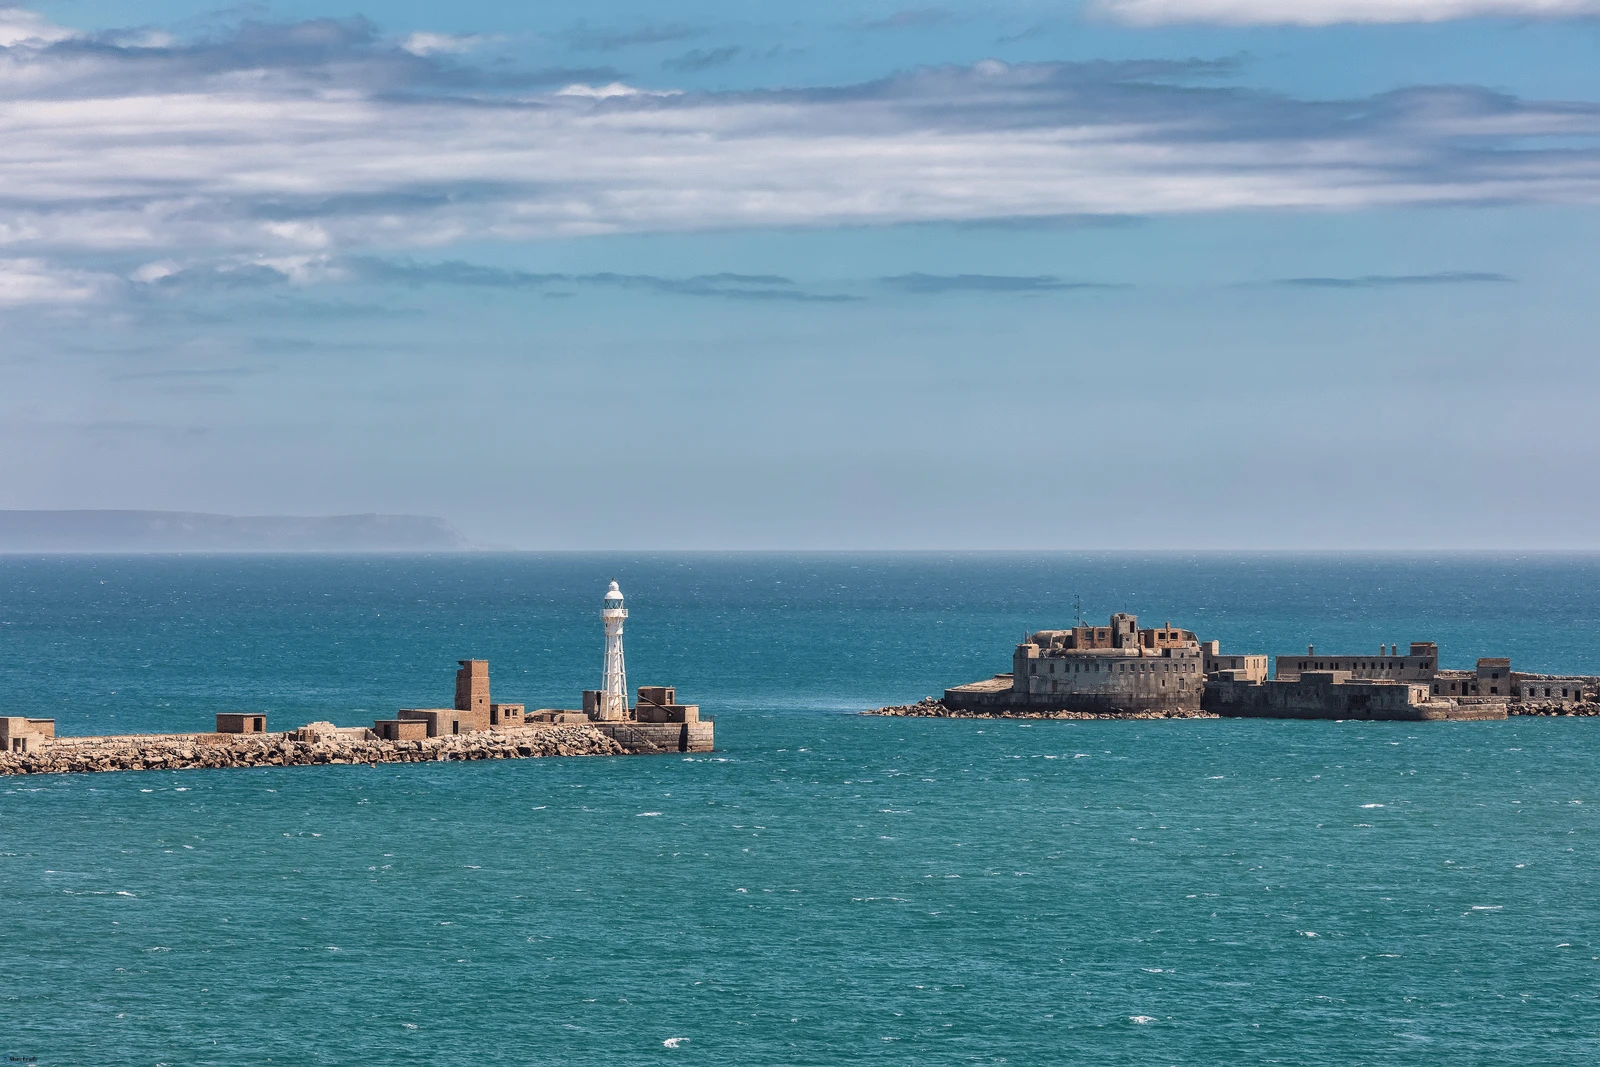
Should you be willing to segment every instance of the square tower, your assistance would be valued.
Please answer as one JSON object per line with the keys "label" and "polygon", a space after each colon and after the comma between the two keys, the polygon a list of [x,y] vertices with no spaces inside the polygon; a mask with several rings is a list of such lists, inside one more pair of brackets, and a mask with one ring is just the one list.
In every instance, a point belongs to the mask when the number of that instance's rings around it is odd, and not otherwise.
{"label": "square tower", "polygon": [[485,730],[491,725],[489,673],[487,660],[461,660],[456,677],[455,710],[463,713],[461,717],[463,732]]}

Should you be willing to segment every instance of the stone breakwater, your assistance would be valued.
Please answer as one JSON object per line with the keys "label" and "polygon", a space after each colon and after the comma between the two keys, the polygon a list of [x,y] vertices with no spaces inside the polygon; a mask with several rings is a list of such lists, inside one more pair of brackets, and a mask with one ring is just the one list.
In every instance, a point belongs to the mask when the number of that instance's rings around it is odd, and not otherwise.
{"label": "stone breakwater", "polygon": [[975,719],[1087,720],[1219,718],[1213,713],[1176,709],[1144,711],[1117,711],[1095,712],[1052,710],[1034,710],[978,711],[949,708],[935,698],[929,697],[910,705],[890,706],[864,711],[865,715]]}
{"label": "stone breakwater", "polygon": [[[974,711],[948,708],[938,699],[927,697],[913,704],[885,707],[864,711],[865,715],[978,719],[1045,719],[1058,720],[1216,718],[1221,716],[1207,712],[1165,711],[1093,713],[1089,712],[1018,710],[1004,711]],[[1559,703],[1525,702],[1506,704],[1508,716],[1545,716],[1600,717],[1600,702]]]}
{"label": "stone breakwater", "polygon": [[36,752],[0,753],[0,775],[135,770],[432,762],[593,755],[599,756],[663,751],[655,745],[628,746],[589,725],[574,724],[466,734],[416,740],[392,741],[346,737],[324,737],[309,741],[296,741],[292,734],[251,735],[209,734],[56,738],[43,744]]}
{"label": "stone breakwater", "polygon": [[1593,717],[1600,716],[1600,703],[1586,702],[1561,703],[1553,702],[1549,703],[1533,702],[1512,703],[1507,705],[1508,715],[1537,716],[1564,716]]}

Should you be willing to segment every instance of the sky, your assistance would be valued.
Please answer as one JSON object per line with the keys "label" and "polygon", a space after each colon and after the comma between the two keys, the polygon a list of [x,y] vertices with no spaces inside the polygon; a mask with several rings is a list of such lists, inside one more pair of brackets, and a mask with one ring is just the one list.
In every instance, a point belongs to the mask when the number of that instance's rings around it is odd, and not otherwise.
{"label": "sky", "polygon": [[482,545],[537,549],[1599,549],[1600,0],[1001,0],[953,3],[598,0],[586,4],[298,0],[227,7],[177,0],[107,1],[0,6],[0,508],[117,508],[302,515],[380,512],[444,516]]}

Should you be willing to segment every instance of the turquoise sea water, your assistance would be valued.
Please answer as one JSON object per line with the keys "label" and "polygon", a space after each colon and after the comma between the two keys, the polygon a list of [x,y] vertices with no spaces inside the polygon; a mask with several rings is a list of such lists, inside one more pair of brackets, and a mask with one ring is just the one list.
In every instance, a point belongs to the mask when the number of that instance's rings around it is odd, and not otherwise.
{"label": "turquoise sea water", "polygon": [[205,728],[216,709],[265,709],[276,728],[319,717],[351,724],[451,696],[455,658],[488,656],[496,698],[566,705],[599,675],[599,592],[615,577],[629,596],[629,680],[674,685],[717,719],[719,752],[707,757],[140,773],[0,779],[0,1053],[50,1064],[1002,1063],[1168,1064],[1589,1063],[1600,1059],[1600,929],[1594,847],[1600,720],[1529,719],[1503,723],[959,722],[864,718],[847,713],[1003,670],[1023,629],[1070,622],[1074,593],[1095,618],[1121,608],[1188,626],[1236,651],[1345,650],[1434,638],[1446,666],[1508,653],[1519,668],[1600,671],[1600,557],[1064,556],[881,556],[0,559],[0,713],[56,716],[62,733]]}

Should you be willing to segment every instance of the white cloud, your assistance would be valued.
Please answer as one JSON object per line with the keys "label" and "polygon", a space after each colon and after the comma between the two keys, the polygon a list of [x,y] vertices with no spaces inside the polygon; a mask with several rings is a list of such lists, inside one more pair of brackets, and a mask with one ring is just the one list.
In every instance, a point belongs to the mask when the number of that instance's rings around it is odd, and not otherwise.
{"label": "white cloud", "polygon": [[87,272],[57,268],[37,258],[0,259],[0,306],[79,303],[99,297],[106,287],[107,277]]}
{"label": "white cloud", "polygon": [[1398,23],[1437,22],[1477,17],[1557,18],[1600,14],[1600,0],[1099,0],[1095,7],[1103,14],[1134,25],[1157,25],[1177,23],[1264,24],[1319,26],[1341,23]]}
{"label": "white cloud", "polygon": [[603,85],[592,85],[580,83],[570,84],[559,90],[556,96],[577,97],[601,100],[605,99],[648,96],[667,97],[681,95],[681,91],[654,91],[646,90],[619,82],[613,82]]}
{"label": "white cloud", "polygon": [[[105,45],[0,51],[0,254],[69,263],[118,251],[161,263],[229,262],[245,266],[214,275],[221,285],[252,265],[310,283],[328,275],[317,266],[354,250],[438,246],[464,240],[721,228],[876,224],[1084,214],[1141,214],[1462,203],[1600,202],[1600,106],[1528,102],[1473,88],[1411,90],[1351,101],[1307,101],[1194,82],[1205,63],[1002,64],[926,69],[863,85],[776,92],[669,94],[617,84],[544,90],[505,89],[385,43],[368,25],[318,25],[243,31],[237,39],[138,53]],[[59,275],[54,282],[13,280],[11,292],[80,293],[86,282]]]}
{"label": "white cloud", "polygon": [[0,5],[0,47],[7,48],[19,45],[42,45],[71,38],[76,34],[72,31],[57,25],[37,14],[18,7]]}
{"label": "white cloud", "polygon": [[418,56],[441,54],[457,55],[469,52],[484,42],[485,38],[480,35],[457,35],[429,32],[414,32],[401,43],[403,50]]}

